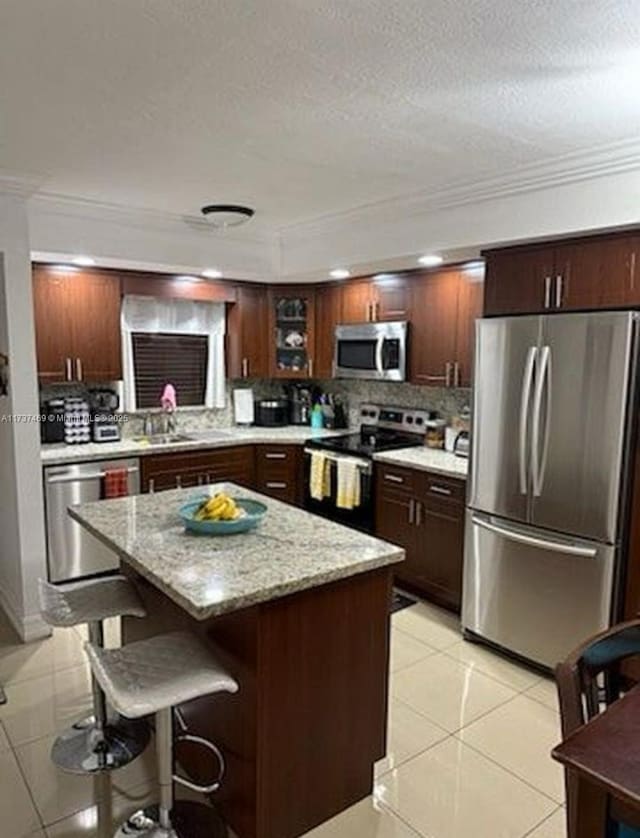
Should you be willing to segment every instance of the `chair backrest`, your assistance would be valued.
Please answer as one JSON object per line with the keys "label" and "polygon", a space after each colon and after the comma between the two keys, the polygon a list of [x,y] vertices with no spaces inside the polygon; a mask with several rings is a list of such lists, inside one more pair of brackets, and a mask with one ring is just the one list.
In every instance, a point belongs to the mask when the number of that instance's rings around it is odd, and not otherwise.
{"label": "chair backrest", "polygon": [[619,624],[591,638],[570,654],[567,659],[556,667],[555,673],[558,690],[563,736],[565,738],[603,710],[607,706],[620,697],[623,685],[620,669],[621,662],[640,653],[640,619]]}
{"label": "chair backrest", "polygon": [[[640,653],[640,619],[619,624],[591,638],[571,653],[565,661],[557,665],[555,672],[560,707],[562,734],[565,739],[621,696],[625,683],[620,671],[622,662]],[[567,805],[567,829],[569,838],[578,838],[576,831],[577,780],[571,771],[565,770]],[[629,823],[638,828],[638,815],[612,801],[610,815],[613,820],[608,827],[609,832],[621,838],[625,834],[619,824]],[[632,831],[632,835],[639,835]]]}

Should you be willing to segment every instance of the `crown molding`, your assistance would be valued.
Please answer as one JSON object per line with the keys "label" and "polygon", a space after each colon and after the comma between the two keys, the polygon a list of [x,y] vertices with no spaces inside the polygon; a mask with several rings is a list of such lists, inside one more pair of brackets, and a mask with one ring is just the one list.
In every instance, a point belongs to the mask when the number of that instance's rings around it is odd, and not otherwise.
{"label": "crown molding", "polygon": [[553,157],[541,162],[516,168],[498,176],[484,178],[471,182],[459,182],[438,190],[426,190],[371,203],[337,213],[331,213],[312,219],[283,227],[280,231],[286,244],[287,236],[322,234],[347,224],[368,224],[374,221],[397,220],[403,216],[410,217],[532,192],[640,169],[640,140],[635,138]]}
{"label": "crown molding", "polygon": [[6,170],[0,169],[0,195],[9,195],[26,199],[32,196],[40,187],[43,181],[43,177],[35,174],[12,172]]}

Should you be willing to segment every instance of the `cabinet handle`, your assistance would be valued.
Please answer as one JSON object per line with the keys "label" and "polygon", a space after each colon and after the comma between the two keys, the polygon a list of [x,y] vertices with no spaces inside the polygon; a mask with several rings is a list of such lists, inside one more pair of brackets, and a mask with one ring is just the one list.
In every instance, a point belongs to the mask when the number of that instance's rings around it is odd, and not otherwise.
{"label": "cabinet handle", "polygon": [[458,361],[454,362],[454,378],[453,387],[460,387],[460,365]]}
{"label": "cabinet handle", "polygon": [[266,487],[272,489],[286,489],[289,485],[285,482],[273,481],[267,481],[265,484]]}
{"label": "cabinet handle", "polygon": [[308,361],[308,375],[311,379],[313,376],[313,358],[309,358]]}
{"label": "cabinet handle", "polygon": [[154,493],[155,489],[155,482],[154,478],[150,478],[148,482],[148,492],[152,494]]}
{"label": "cabinet handle", "polygon": [[422,504],[416,500],[415,505],[415,526],[421,526],[422,522]]}
{"label": "cabinet handle", "polygon": [[65,358],[65,381],[69,383],[72,379],[72,363],[71,358]]}
{"label": "cabinet handle", "polygon": [[242,361],[242,377],[244,378],[248,378],[249,376],[249,363],[247,358],[243,358]]}
{"label": "cabinet handle", "polygon": [[76,380],[80,382],[83,381],[83,371],[82,362],[80,358],[76,358]]}
{"label": "cabinet handle", "polygon": [[445,386],[450,388],[451,384],[451,378],[452,366],[451,362],[446,362],[445,367]]}
{"label": "cabinet handle", "polygon": [[203,482],[203,478],[204,479],[202,474],[198,474],[197,479],[197,484],[198,486],[202,486]]}
{"label": "cabinet handle", "polygon": [[410,525],[414,525],[415,515],[415,499],[410,499],[408,507],[408,520]]}
{"label": "cabinet handle", "polygon": [[182,480],[181,475],[177,475],[176,478],[176,487],[178,488],[182,488]]}
{"label": "cabinet handle", "polygon": [[401,484],[405,483],[404,482],[404,478],[398,476],[393,474],[385,473],[384,475],[384,479],[390,482]]}
{"label": "cabinet handle", "polygon": [[283,452],[269,452],[265,454],[265,458],[271,460],[283,460],[287,458],[287,454]]}
{"label": "cabinet handle", "polygon": [[367,322],[371,322],[372,318],[371,313],[371,304],[372,303],[368,302],[366,304],[366,308],[365,319]]}
{"label": "cabinet handle", "polygon": [[452,496],[452,490],[445,487],[439,486],[434,484],[429,487],[429,492],[442,495],[448,496]]}
{"label": "cabinet handle", "polygon": [[555,300],[555,304],[556,308],[561,308],[563,303],[563,275],[556,275]]}
{"label": "cabinet handle", "polygon": [[377,301],[372,301],[371,305],[372,311],[372,320],[376,322],[378,322],[379,318],[379,302]]}
{"label": "cabinet handle", "polygon": [[551,275],[546,275],[544,281],[544,308],[548,310],[551,306]]}

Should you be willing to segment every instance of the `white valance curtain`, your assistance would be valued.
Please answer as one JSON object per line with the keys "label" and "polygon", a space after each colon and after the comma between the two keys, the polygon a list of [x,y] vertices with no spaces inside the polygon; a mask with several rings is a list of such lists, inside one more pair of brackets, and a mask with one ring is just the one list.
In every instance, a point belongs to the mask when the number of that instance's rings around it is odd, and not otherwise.
{"label": "white valance curtain", "polygon": [[[204,335],[209,337],[209,346],[205,402],[206,408],[224,408],[226,396],[225,379],[225,305],[217,303],[175,299],[165,299],[146,296],[124,296],[121,315],[122,351],[124,373],[124,410],[133,413],[137,408],[132,333],[154,333]],[[178,406],[180,396],[178,387]]]}

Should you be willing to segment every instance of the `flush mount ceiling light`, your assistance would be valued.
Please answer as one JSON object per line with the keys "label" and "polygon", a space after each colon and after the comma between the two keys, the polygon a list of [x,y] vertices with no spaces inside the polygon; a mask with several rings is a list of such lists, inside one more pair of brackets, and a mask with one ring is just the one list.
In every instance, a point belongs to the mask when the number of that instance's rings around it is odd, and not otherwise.
{"label": "flush mount ceiling light", "polygon": [[442,264],[444,260],[441,256],[434,254],[428,254],[420,257],[418,261],[420,264],[426,267],[434,267]]}
{"label": "flush mount ceiling light", "polygon": [[88,267],[95,266],[96,262],[92,257],[82,255],[78,255],[71,259],[72,264],[77,266]]}
{"label": "flush mount ceiling light", "polygon": [[245,223],[253,217],[255,210],[247,206],[228,204],[212,204],[203,207],[201,211],[207,221],[211,223],[214,227],[223,228],[238,226]]}
{"label": "flush mount ceiling light", "polygon": [[223,274],[220,270],[213,268],[208,268],[201,271],[203,277],[209,279],[218,279],[222,278]]}
{"label": "flush mount ceiling light", "polygon": [[330,271],[330,277],[334,279],[345,279],[351,276],[349,269],[344,268],[337,268]]}

